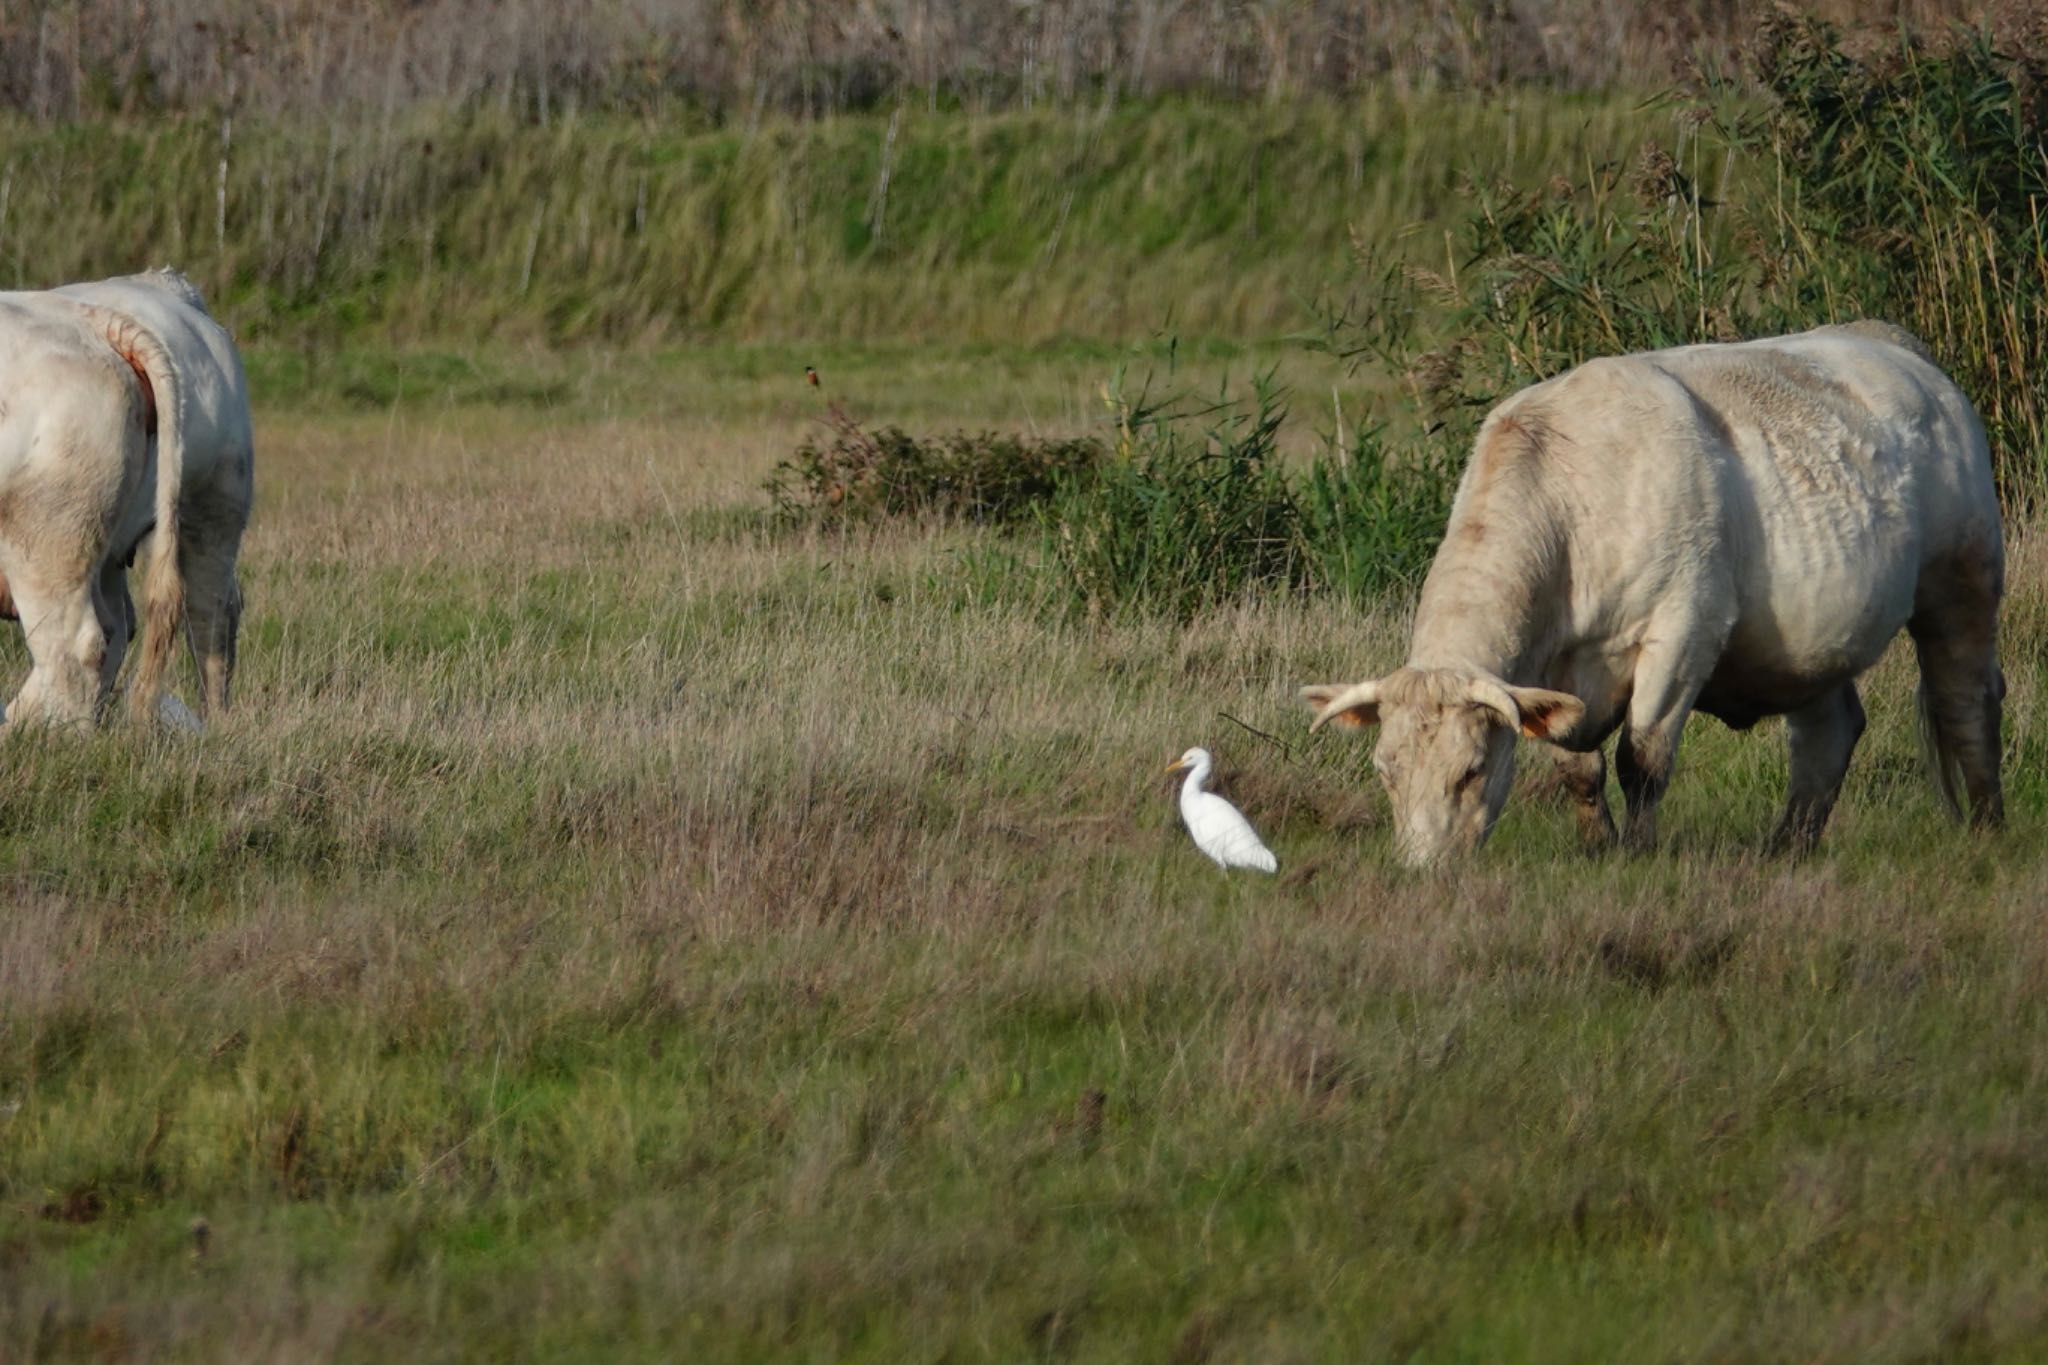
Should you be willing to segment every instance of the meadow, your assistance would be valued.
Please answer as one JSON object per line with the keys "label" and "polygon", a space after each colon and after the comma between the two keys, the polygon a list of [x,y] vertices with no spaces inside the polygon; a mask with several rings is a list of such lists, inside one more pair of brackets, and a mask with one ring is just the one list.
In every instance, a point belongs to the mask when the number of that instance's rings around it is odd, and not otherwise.
{"label": "meadow", "polygon": [[[1759,857],[1782,777],[1781,732],[1692,727],[1658,855],[1585,859],[1536,759],[1484,860],[1443,878],[1393,868],[1363,744],[1306,736],[1292,688],[1396,662],[1402,611],[1275,595],[1193,621],[1091,621],[1015,594],[989,599],[959,567],[989,533],[931,524],[816,532],[769,522],[759,484],[819,402],[787,364],[736,354],[675,368],[732,401],[729,414],[604,409],[602,378],[578,373],[555,406],[447,399],[262,405],[264,496],[247,554],[250,606],[238,712],[201,740],[22,735],[0,749],[6,786],[0,1028],[0,1352],[11,1358],[697,1357],[1944,1359],[2031,1355],[2048,1301],[2044,1264],[2043,793],[2035,661],[2048,646],[2048,586],[2033,538],[2017,537],[2007,649],[2011,830],[1984,838],[1947,824],[1917,767],[1907,658],[1889,658],[1868,689],[1872,725],[1824,851],[1801,863]],[[1161,767],[1189,743],[1209,742],[1284,864],[1275,880],[1221,877],[1183,838]],[[906,418],[1086,423],[1090,398],[1055,357],[937,375]]]}
{"label": "meadow", "polygon": [[[1330,456],[1325,433],[1418,383],[1354,369],[1222,304],[1179,344],[1163,318],[1091,331],[997,299],[949,342],[925,305],[793,343],[774,309],[705,336],[669,322],[555,336],[544,309],[480,317],[487,345],[432,336],[384,266],[331,280],[337,297],[392,298],[380,316],[268,309],[259,274],[224,264],[214,280],[249,318],[260,452],[237,709],[204,736],[11,734],[0,763],[0,1359],[2026,1360],[2048,1350],[2048,949],[2040,665],[2048,650],[2048,548],[2026,495],[2024,419],[2001,425],[2014,496],[2005,641],[2008,829],[1975,835],[1941,814],[1911,733],[1911,651],[1895,648],[1864,688],[1871,724],[1820,852],[1799,861],[1761,855],[1784,782],[1783,728],[1690,727],[1654,855],[1586,857],[1534,751],[1495,838],[1474,863],[1425,877],[1394,866],[1365,743],[1307,733],[1299,684],[1366,677],[1400,661],[1408,599],[1257,581],[1190,614],[1078,604],[1034,526],[777,517],[762,483],[836,404],[875,424],[1117,438],[1113,375],[1161,374],[1197,394],[1273,369],[1294,403],[1273,455],[1289,471]],[[1639,279],[1631,311],[1559,274],[1595,321],[1487,281],[1421,282],[1474,341],[1450,397],[1469,398],[1498,352],[1557,358],[1623,328],[1705,321],[1709,255],[1653,223],[1576,237],[1556,198],[1540,200],[1557,260],[1614,259],[1661,232],[1692,295]],[[1282,860],[1277,878],[1223,877],[1182,834],[1164,764],[1197,742]],[[1168,258],[1134,301],[1181,269],[1225,301],[1217,271],[1257,250]],[[547,288],[584,291],[625,277],[564,269]],[[1958,365],[2007,363],[1990,327]],[[887,140],[886,116],[818,135]],[[1388,429],[1404,450],[1433,440],[1420,419]],[[1469,229],[1434,207],[1421,240]],[[1959,333],[2001,314],[1952,307]]]}

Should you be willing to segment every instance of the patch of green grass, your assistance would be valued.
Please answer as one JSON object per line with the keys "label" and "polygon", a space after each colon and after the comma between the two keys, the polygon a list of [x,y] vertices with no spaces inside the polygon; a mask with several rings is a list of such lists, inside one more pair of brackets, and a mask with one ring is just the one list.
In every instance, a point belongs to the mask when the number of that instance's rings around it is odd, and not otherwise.
{"label": "patch of green grass", "polygon": [[[466,411],[474,424],[516,427],[543,413],[562,419],[645,418],[701,423],[817,425],[838,408],[866,424],[945,429],[997,425],[1060,435],[1099,427],[1114,417],[1104,395],[1106,375],[1121,366],[1135,374],[1177,375],[1191,385],[1213,389],[1231,377],[1272,369],[1285,381],[1327,385],[1328,365],[1282,340],[1240,341],[1167,337],[1119,343],[1067,340],[1028,346],[760,342],[623,349],[605,346],[463,350],[353,342],[336,346],[258,341],[243,348],[253,394],[260,405],[327,416]],[[821,386],[813,390],[804,379],[807,365],[821,372]],[[1345,380],[1347,395],[1372,380]]]}

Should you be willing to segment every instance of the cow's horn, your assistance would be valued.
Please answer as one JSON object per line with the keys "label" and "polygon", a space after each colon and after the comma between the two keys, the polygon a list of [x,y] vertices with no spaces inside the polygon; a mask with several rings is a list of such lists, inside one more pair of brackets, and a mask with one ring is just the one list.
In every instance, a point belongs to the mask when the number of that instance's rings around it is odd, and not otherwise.
{"label": "cow's horn", "polygon": [[1377,706],[1380,685],[1377,680],[1355,683],[1335,695],[1322,705],[1310,726],[1312,733],[1334,718],[1360,706]]}
{"label": "cow's horn", "polygon": [[1469,696],[1472,701],[1498,714],[1502,722],[1512,731],[1519,731],[1521,724],[1520,709],[1503,684],[1489,677],[1481,677],[1473,680],[1469,690]]}

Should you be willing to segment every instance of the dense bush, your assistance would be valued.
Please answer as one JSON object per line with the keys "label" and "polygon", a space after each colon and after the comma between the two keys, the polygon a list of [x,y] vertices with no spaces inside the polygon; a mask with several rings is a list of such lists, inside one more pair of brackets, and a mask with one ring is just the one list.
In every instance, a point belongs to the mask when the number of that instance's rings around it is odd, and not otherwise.
{"label": "dense bush", "polygon": [[937,516],[979,523],[1011,523],[1053,497],[1064,481],[1091,474],[1104,458],[1102,443],[1088,438],[1048,439],[993,433],[960,433],[932,439],[917,438],[893,426],[870,430],[837,407],[825,418],[826,437],[805,439],[791,458],[779,463],[766,485],[777,511],[787,519],[832,522],[890,516]]}
{"label": "dense bush", "polygon": [[1092,613],[1154,612],[1182,618],[1258,591],[1334,590],[1365,599],[1420,582],[1441,531],[1458,471],[1429,450],[1404,458],[1374,428],[1357,432],[1341,444],[1332,437],[1302,469],[1287,468],[1277,447],[1286,412],[1283,395],[1263,378],[1245,396],[1223,394],[1203,404],[1113,396],[1119,413],[1114,444],[1090,438],[1046,439],[990,434],[921,438],[894,427],[870,429],[835,408],[822,437],[806,439],[764,485],[785,522],[820,525],[936,517],[1002,528],[1035,519],[1040,532],[1036,556],[1010,550],[973,557],[979,590],[991,590],[990,578],[1051,581],[1058,597]]}
{"label": "dense bush", "polygon": [[1258,590],[1326,590],[1369,599],[1420,583],[1441,535],[1458,469],[1426,446],[1403,457],[1372,427],[1341,441],[1331,435],[1307,465],[1291,470],[1278,458],[1277,439],[1286,414],[1283,395],[1261,380],[1242,401],[1224,397],[1194,413],[1140,402],[1123,412],[1118,453],[1093,479],[1070,481],[1044,512],[1045,558],[1075,599],[1094,613],[1135,608],[1183,617]]}

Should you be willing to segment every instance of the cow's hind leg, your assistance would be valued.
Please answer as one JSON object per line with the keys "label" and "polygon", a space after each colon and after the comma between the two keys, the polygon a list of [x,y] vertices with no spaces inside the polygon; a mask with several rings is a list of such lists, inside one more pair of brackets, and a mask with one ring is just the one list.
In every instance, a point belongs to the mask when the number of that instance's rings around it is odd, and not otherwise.
{"label": "cow's hind leg", "polygon": [[226,711],[230,701],[242,600],[236,569],[239,544],[246,518],[246,507],[231,501],[229,506],[193,508],[183,514],[186,544],[183,548],[182,572],[185,584],[188,638],[199,676],[202,714],[213,718]]}
{"label": "cow's hind leg", "polygon": [[236,650],[242,599],[235,576],[231,570],[201,593],[189,591],[193,580],[188,578],[187,622],[190,645],[199,674],[202,714],[214,718],[227,711],[236,662]]}
{"label": "cow's hind leg", "polygon": [[1615,842],[1617,831],[1609,810],[1606,794],[1607,765],[1602,751],[1597,748],[1583,754],[1556,747],[1557,772],[1572,801],[1577,816],[1582,842],[1589,851],[1605,851]]}
{"label": "cow's hind leg", "polygon": [[1996,827],[2003,819],[2000,730],[2004,680],[1996,658],[1997,612],[2002,578],[1995,563],[1967,560],[1926,574],[1921,585],[1915,614],[1908,624],[1920,666],[1919,702],[1924,735],[1937,782],[1951,808],[1961,814],[1960,801],[1966,799],[1971,824]]}
{"label": "cow's hind leg", "polygon": [[1865,716],[1854,683],[1846,683],[1813,702],[1787,715],[1790,763],[1787,805],[1769,846],[1776,852],[1806,852],[1816,844],[1836,801],[1853,752],[1865,728]]}
{"label": "cow's hind leg", "polygon": [[136,625],[133,604],[128,590],[125,570],[117,559],[110,558],[101,568],[94,594],[94,605],[104,639],[103,660],[100,669],[100,698],[102,707],[112,695],[127,649],[133,638]]}
{"label": "cow's hind leg", "polygon": [[95,606],[92,580],[90,574],[68,575],[53,588],[44,586],[33,573],[16,576],[12,584],[33,665],[28,679],[5,714],[8,727],[29,722],[89,725],[99,711],[106,638]]}

